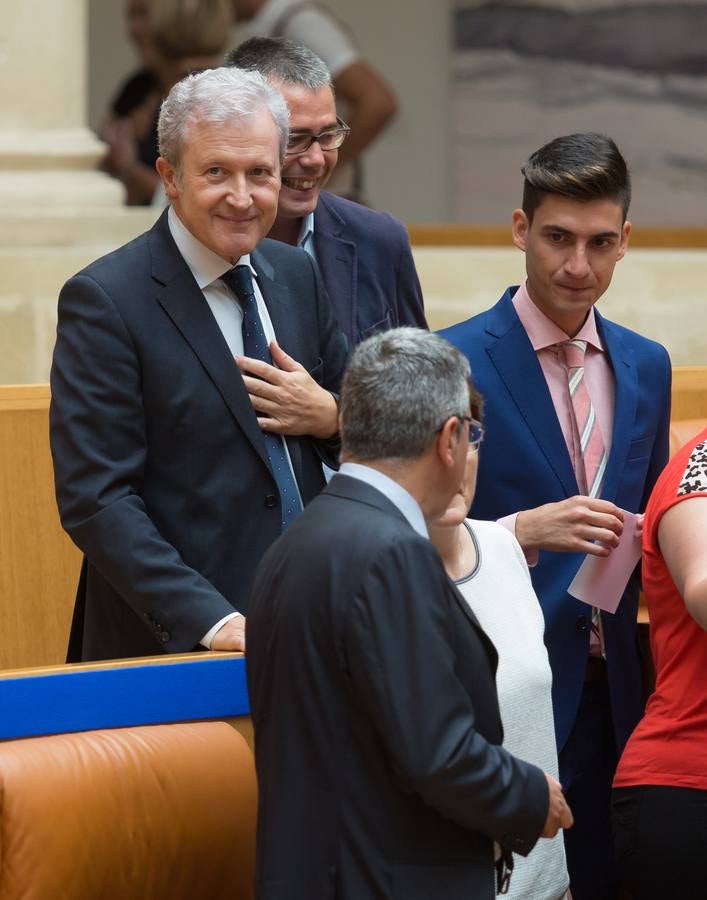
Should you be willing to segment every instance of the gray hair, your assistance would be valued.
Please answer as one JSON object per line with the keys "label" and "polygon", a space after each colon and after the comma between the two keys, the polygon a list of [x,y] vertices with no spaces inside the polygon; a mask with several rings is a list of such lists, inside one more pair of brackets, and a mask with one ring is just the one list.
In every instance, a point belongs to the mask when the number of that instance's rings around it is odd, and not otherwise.
{"label": "gray hair", "polygon": [[274,78],[286,84],[303,86],[314,91],[327,87],[334,91],[331,75],[324,61],[304,45],[279,37],[254,37],[245,41],[228,53],[225,58],[224,65],[258,72],[267,79]]}
{"label": "gray hair", "polygon": [[480,399],[472,385],[468,360],[451,344],[439,336],[416,328],[403,327],[379,333],[361,343],[354,352],[343,381],[340,402],[342,425],[342,457],[358,460],[413,459],[422,456],[450,415],[466,416],[471,402],[480,410]]}
{"label": "gray hair", "polygon": [[221,125],[229,123],[236,119],[252,117],[264,108],[269,112],[278,130],[280,161],[284,161],[289,132],[289,113],[283,97],[258,72],[248,72],[235,68],[219,68],[206,70],[188,76],[177,83],[171,90],[161,106],[158,123],[159,154],[178,170],[184,139],[189,126],[197,122]]}

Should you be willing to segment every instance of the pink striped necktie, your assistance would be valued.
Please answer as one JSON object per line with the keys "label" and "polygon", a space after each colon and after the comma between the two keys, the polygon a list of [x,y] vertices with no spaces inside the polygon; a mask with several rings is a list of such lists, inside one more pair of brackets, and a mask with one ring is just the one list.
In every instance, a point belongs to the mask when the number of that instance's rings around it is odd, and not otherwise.
{"label": "pink striped necktie", "polygon": [[[584,364],[587,342],[583,340],[570,340],[559,345],[566,361],[569,391],[576,425],[576,434],[578,441],[578,460],[581,464],[582,471],[576,473],[578,482],[586,495],[592,498],[598,497],[601,490],[607,459],[606,451],[594,408],[586,385]],[[584,484],[580,483],[584,476]]]}
{"label": "pink striped necktie", "polygon": [[[607,461],[607,454],[602,435],[598,425],[596,414],[585,380],[585,357],[587,342],[583,340],[571,340],[558,345],[563,354],[566,362],[569,391],[576,425],[576,439],[578,443],[578,458],[575,465],[583,471],[576,471],[578,483],[588,497],[597,497],[601,489]],[[599,611],[592,607],[589,656],[605,656],[604,643]],[[580,484],[583,476],[584,484]]]}

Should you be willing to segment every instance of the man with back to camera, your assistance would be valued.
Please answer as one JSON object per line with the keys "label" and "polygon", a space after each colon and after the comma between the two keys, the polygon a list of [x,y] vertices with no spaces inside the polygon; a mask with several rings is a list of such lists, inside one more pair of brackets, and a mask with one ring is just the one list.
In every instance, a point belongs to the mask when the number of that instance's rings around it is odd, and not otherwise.
{"label": "man with back to camera", "polygon": [[150,231],[69,279],[60,294],[57,340],[52,369],[51,441],[58,503],[64,528],[85,554],[69,648],[69,660],[111,658],[198,649],[235,650],[244,648],[243,616],[255,566],[265,550],[323,485],[322,465],[338,427],[335,397],[346,358],[346,339],[338,329],[315,266],[304,252],[264,238],[274,220],[288,128],[285,101],[258,74],[223,68],[188,77],[172,89],[160,112],[158,169],[171,204]]}
{"label": "man with back to camera", "polygon": [[473,515],[488,519],[504,518],[535,566],[530,570],[546,621],[546,639],[553,675],[553,697],[561,779],[577,823],[565,837],[573,900],[600,900],[616,896],[610,818],[610,787],[619,754],[642,713],[644,703],[637,630],[638,571],[631,577],[615,615],[596,613],[566,591],[586,554],[609,555],[623,531],[623,510],[640,513],[668,456],[671,374],[669,357],[663,347],[602,317],[593,307],[609,286],[615,265],[625,254],[631,227],[626,218],[631,198],[628,167],[612,139],[596,134],[577,134],[556,138],[531,155],[524,167],[523,207],[513,212],[513,241],[526,255],[527,280],[523,286],[510,288],[493,308],[440,333],[467,355],[479,390],[493,399],[486,422],[486,451],[480,461]]}
{"label": "man with back to camera", "polygon": [[495,684],[496,652],[470,608],[449,579],[427,535],[427,523],[439,518],[462,483],[469,448],[471,420],[480,413],[480,398],[470,383],[468,361],[445,341],[420,329],[402,328],[375,335],[357,347],[344,379],[341,397],[342,467],[326,488],[261,560],[249,606],[247,676],[254,726],[259,795],[255,898],[366,900],[411,896],[421,900],[493,899],[495,840],[500,878],[511,851],[528,855],[539,836],[550,837],[573,822],[557,780],[504,751]]}
{"label": "man with back to camera", "polygon": [[337,164],[339,150],[349,138],[349,128],[337,117],[331,76],[324,62],[305,46],[279,38],[252,38],[228,53],[225,64],[258,71],[285,97],[290,113],[290,139],[283,169],[277,217],[268,237],[302,247],[317,260],[340,326],[352,345],[380,330],[406,324],[426,328],[422,295],[405,226],[391,216],[323,191]]}

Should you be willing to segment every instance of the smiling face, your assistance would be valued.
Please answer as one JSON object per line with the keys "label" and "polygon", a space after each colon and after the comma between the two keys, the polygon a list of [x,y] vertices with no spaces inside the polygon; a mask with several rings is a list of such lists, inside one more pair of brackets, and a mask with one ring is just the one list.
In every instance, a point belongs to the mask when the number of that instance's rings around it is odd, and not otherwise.
{"label": "smiling face", "polygon": [[158,160],[157,166],[171,204],[185,227],[204,245],[223,258],[233,263],[242,255],[251,252],[270,229],[276,216],[280,178],[278,132],[272,117],[265,108],[252,115],[227,124],[193,123],[187,128],[178,170],[161,156]]}
{"label": "smiling face", "polygon": [[623,221],[622,205],[611,200],[600,199],[585,201],[548,193],[535,210],[531,224],[521,208],[513,212],[513,241],[525,253],[528,292],[533,302],[546,316],[571,337],[580,330],[590,309],[609,287],[616,263],[625,255],[631,224]]}
{"label": "smiling face", "polygon": [[[316,140],[305,153],[287,156],[282,167],[282,187],[279,200],[278,219],[300,219],[314,211],[321,191],[329,179],[337,163],[338,150],[323,151]],[[283,95],[290,113],[290,133],[305,133],[316,134],[337,128],[336,108],[332,90],[327,86],[314,90],[301,85],[287,84],[273,78],[270,83]]]}

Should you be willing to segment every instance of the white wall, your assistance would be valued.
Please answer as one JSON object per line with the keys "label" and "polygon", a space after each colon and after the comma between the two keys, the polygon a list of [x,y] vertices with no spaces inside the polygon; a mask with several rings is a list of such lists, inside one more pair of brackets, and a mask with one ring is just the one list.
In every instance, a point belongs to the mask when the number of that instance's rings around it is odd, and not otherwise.
{"label": "white wall", "polygon": [[371,201],[378,208],[386,209],[410,222],[448,221],[450,217],[450,176],[449,115],[451,40],[451,0],[383,0],[328,0],[327,5],[350,24],[365,58],[386,76],[398,94],[400,106],[398,117],[369,153],[366,169],[366,182]]}
{"label": "white wall", "polygon": [[[384,74],[397,92],[400,102],[400,113],[368,155],[366,167],[367,194],[371,203],[408,221],[421,223],[450,220],[448,131],[450,40],[450,0],[343,0],[323,0],[325,4],[351,26],[364,57]],[[123,0],[89,0],[89,122],[94,129],[98,129],[110,97],[123,78],[135,68],[135,59],[124,35]]]}

